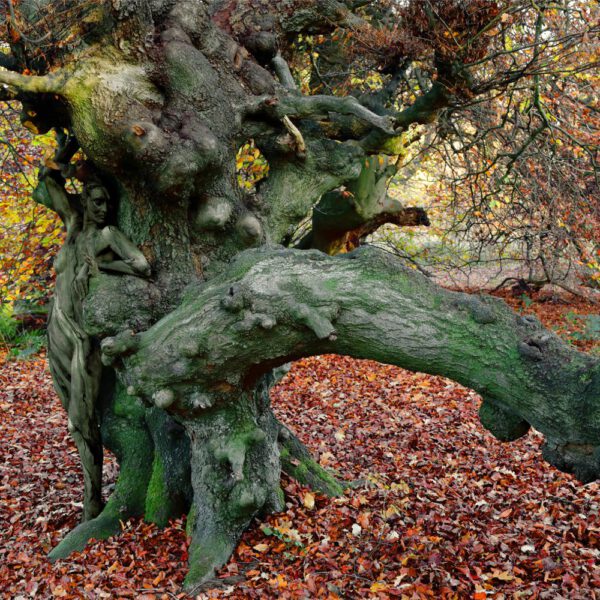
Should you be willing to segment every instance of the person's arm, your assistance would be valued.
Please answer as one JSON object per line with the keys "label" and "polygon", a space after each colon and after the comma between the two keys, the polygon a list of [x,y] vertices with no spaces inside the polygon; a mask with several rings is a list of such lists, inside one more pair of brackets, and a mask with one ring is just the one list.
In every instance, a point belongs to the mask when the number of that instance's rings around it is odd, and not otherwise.
{"label": "person's arm", "polygon": [[40,166],[38,176],[39,182],[33,193],[33,199],[37,202],[56,212],[65,223],[70,219],[77,217],[77,210],[73,205],[76,201],[77,195],[67,193],[64,187],[65,180],[63,172],[79,148],[78,142],[74,136],[68,135],[61,129],[56,129],[58,147],[52,160],[46,161]]}
{"label": "person's arm", "polygon": [[98,261],[98,268],[107,271],[112,271],[142,277],[149,277],[151,273],[151,267],[142,253],[120,230],[113,226],[107,226],[101,232],[105,247],[110,249],[114,254],[118,258],[107,262]]}
{"label": "person's arm", "polygon": [[65,224],[77,214],[69,200],[69,196],[65,189],[49,175],[43,176],[40,171],[40,180],[33,194],[34,200],[52,210],[58,214]]}
{"label": "person's arm", "polygon": [[88,290],[88,284],[90,275],[90,271],[88,263],[86,261],[79,271],[73,283],[73,288],[78,297],[82,300],[87,294]]}

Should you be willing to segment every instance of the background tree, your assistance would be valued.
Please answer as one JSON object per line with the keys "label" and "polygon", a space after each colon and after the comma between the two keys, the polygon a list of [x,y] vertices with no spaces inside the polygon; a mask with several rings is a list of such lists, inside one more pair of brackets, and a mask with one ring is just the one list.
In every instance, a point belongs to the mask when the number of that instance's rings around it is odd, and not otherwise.
{"label": "background tree", "polygon": [[[599,248],[598,158],[599,136],[597,98],[594,92],[598,85],[595,20],[597,7],[575,3],[543,3],[536,6],[518,2],[501,16],[501,21],[484,34],[495,36],[486,55],[476,62],[477,72],[490,79],[479,84],[489,90],[458,107],[449,106],[440,113],[437,130],[426,138],[409,157],[417,166],[425,157],[437,178],[432,193],[436,200],[434,220],[440,235],[455,250],[454,255],[444,254],[445,266],[426,248],[410,257],[421,265],[467,269],[489,263],[493,266],[523,264],[521,275],[530,284],[557,283],[567,289],[591,297],[584,288],[577,288],[578,279],[587,285],[596,286],[600,276],[597,259]],[[509,68],[529,74],[506,88],[489,76]]]}
{"label": "background tree", "polygon": [[[546,434],[545,459],[589,482],[600,473],[600,360],[572,350],[532,318],[516,316],[500,301],[444,291],[382,252],[367,247],[336,258],[326,255],[355,249],[364,237],[383,223],[422,224],[427,215],[387,199],[386,184],[402,163],[398,160],[436,121],[528,82],[537,82],[556,46],[538,31],[548,12],[576,15],[570,41],[584,44],[593,31],[591,15],[576,3],[503,3],[490,1],[390,2],[287,0],[280,2],[170,0],[99,2],[8,0],[4,25],[3,98],[22,102],[24,124],[36,134],[56,130],[59,145],[34,196],[41,202],[66,179],[98,179],[111,198],[107,219],[131,246],[126,257],[109,244],[83,258],[89,268],[84,286],[73,285],[72,294],[88,290],[73,318],[103,358],[94,409],[104,445],[116,454],[121,468],[115,491],[102,511],[86,498],[86,520],[50,554],[56,559],[119,530],[119,520],[136,514],[160,524],[186,511],[191,538],[189,588],[209,578],[228,558],[251,518],[281,508],[280,469],[324,492],[341,493],[343,486],[315,462],[295,436],[269,409],[269,389],[277,377],[273,369],[293,359],[326,352],[374,359],[453,378],[482,394],[481,422],[503,441],[517,439],[532,425]],[[250,192],[238,179],[239,150],[251,142],[268,164],[268,173]],[[150,279],[138,276],[145,268],[112,272],[100,266],[137,257],[136,246],[152,269]],[[507,48],[507,34],[514,29],[528,34],[532,41],[523,47]],[[294,232],[314,207],[311,233],[297,241]],[[72,207],[89,223],[91,208],[75,198]],[[75,251],[65,268],[81,272],[81,254]],[[67,348],[51,349],[58,364],[70,358]],[[74,158],[79,147],[85,160]]]}

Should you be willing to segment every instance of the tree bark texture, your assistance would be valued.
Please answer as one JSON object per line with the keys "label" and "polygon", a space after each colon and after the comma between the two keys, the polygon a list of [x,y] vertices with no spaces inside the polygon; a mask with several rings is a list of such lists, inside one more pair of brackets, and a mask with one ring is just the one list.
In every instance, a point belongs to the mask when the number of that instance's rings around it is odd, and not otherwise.
{"label": "tree bark texture", "polygon": [[[586,482],[600,475],[600,360],[574,351],[532,318],[517,316],[498,300],[444,291],[382,251],[358,248],[361,240],[384,222],[426,226],[428,217],[419,209],[404,207],[387,196],[387,182],[395,170],[384,155],[395,153],[410,125],[431,122],[452,97],[453,88],[444,76],[404,111],[351,97],[300,94],[282,51],[294,34],[362,24],[349,2],[285,0],[281,3],[120,0],[72,7],[77,18],[51,30],[52,49],[36,54],[25,36],[12,42],[13,69],[0,72],[6,96],[23,102],[25,124],[40,133],[55,127],[61,144],[54,160],[43,172],[35,199],[56,209],[70,232],[57,265],[57,288],[50,326],[50,360],[57,389],[69,414],[76,413],[93,449],[109,448],[119,460],[120,473],[115,491],[101,511],[97,471],[98,459],[86,460],[87,445],[78,443],[84,466],[97,465],[86,494],[85,519],[50,555],[54,560],[119,531],[119,521],[136,514],[164,526],[170,518],[187,512],[191,544],[188,589],[195,589],[225,563],[252,518],[282,508],[281,469],[326,494],[341,494],[344,486],[321,468],[289,429],[275,419],[268,402],[275,369],[302,356],[333,353],[372,359],[451,378],[482,394],[481,422],[501,440],[515,440],[533,426],[546,434],[545,458]],[[237,185],[236,152],[251,138],[269,162],[269,175],[252,194]],[[295,250],[281,247],[313,208],[313,231]],[[29,36],[41,22],[40,3],[21,1],[20,12]],[[64,190],[65,177],[74,175],[86,184],[82,196],[69,195]],[[76,164],[72,157],[79,146],[87,161]]]}

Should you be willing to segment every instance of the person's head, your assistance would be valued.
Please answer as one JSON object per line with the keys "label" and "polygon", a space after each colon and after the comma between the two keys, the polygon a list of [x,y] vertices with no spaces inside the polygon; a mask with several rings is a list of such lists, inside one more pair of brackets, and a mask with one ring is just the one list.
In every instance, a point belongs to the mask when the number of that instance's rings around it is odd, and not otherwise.
{"label": "person's head", "polygon": [[86,185],[83,191],[83,203],[86,217],[88,221],[100,225],[104,224],[107,219],[109,195],[105,187],[97,182],[93,182]]}

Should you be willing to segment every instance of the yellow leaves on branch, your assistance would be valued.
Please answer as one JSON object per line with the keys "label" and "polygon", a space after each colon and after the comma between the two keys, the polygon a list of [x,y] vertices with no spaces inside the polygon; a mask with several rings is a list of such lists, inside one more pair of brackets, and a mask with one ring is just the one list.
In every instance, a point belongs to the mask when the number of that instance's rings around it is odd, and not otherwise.
{"label": "yellow leaves on branch", "polygon": [[51,260],[60,243],[62,237],[60,224],[52,213],[40,206],[34,205],[29,196],[30,191],[23,190],[22,194],[12,195],[0,194],[0,296],[3,303],[11,303],[18,299],[39,296],[45,288],[44,281],[50,277]]}
{"label": "yellow leaves on branch", "polygon": [[268,176],[269,170],[269,165],[265,158],[257,147],[255,146],[254,141],[250,140],[239,149],[236,159],[236,168],[239,187],[248,192],[252,191],[261,180]]}
{"label": "yellow leaves on branch", "polygon": [[41,206],[34,203],[31,197],[32,190],[36,183],[36,167],[47,146],[38,140],[34,146],[31,140],[18,138],[9,121],[11,112],[7,109],[3,112],[0,135],[4,144],[0,181],[0,303],[9,305],[17,300],[38,298],[46,293],[49,281],[52,277],[52,259],[62,240],[62,228],[59,220],[55,214]]}

